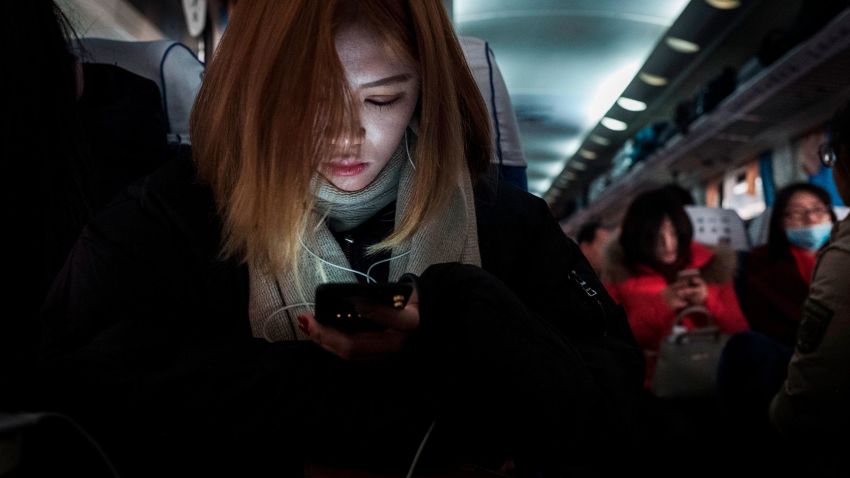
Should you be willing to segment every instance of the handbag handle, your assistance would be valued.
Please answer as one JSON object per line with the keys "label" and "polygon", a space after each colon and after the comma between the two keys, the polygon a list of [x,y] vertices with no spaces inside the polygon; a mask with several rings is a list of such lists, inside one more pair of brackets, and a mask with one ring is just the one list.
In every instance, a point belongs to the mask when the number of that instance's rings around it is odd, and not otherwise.
{"label": "handbag handle", "polygon": [[681,324],[685,317],[692,316],[694,315],[704,317],[706,320],[706,327],[711,326],[716,326],[716,320],[712,313],[703,305],[691,305],[682,309],[677,313],[676,318],[673,324],[675,326]]}
{"label": "handbag handle", "polygon": [[[705,306],[699,305],[691,305],[679,311],[667,337],[677,343],[682,343],[687,337],[706,336],[712,336],[716,340],[720,339],[721,332],[717,324],[714,316]],[[683,318],[694,315],[701,316],[705,318],[706,325],[700,327],[681,334],[673,335],[673,330],[675,326],[681,325]]]}

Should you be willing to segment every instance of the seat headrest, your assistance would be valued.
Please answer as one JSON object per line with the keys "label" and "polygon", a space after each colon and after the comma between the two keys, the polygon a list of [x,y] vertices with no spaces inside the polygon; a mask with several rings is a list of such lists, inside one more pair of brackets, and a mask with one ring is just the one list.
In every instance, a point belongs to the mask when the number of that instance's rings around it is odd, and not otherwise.
{"label": "seat headrest", "polygon": [[495,144],[493,163],[511,166],[518,166],[525,167],[526,163],[521,144],[517,119],[511,101],[508,91],[492,51],[484,40],[473,37],[459,37],[460,43],[468,64],[490,114],[491,123]]}
{"label": "seat headrest", "polygon": [[737,251],[746,251],[750,249],[749,241],[744,223],[735,210],[695,206],[686,206],[686,211],[692,221],[695,241],[707,245],[716,245],[725,244]]}
{"label": "seat headrest", "polygon": [[193,104],[202,82],[204,66],[189,48],[178,42],[167,40],[140,42],[133,42],[94,38],[84,38],[79,40],[77,48],[78,55],[83,63],[97,63],[112,64],[154,81],[160,89],[165,114],[168,124],[170,142],[189,143],[189,119]]}
{"label": "seat headrest", "polygon": [[770,218],[772,211],[772,207],[766,207],[765,211],[751,220],[749,224],[748,236],[751,244],[753,247],[757,247],[766,244],[768,239]]}

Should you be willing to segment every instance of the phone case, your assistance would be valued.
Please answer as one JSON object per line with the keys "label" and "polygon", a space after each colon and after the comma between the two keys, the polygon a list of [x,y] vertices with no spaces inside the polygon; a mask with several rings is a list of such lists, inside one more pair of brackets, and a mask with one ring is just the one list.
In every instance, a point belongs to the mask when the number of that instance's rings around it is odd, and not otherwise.
{"label": "phone case", "polygon": [[695,286],[697,282],[697,278],[701,276],[701,272],[697,269],[687,269],[679,271],[677,275],[677,279],[686,281],[687,285],[691,286]]}
{"label": "phone case", "polygon": [[322,324],[331,326],[346,332],[368,331],[382,330],[383,326],[370,321],[366,310],[367,306],[384,306],[399,309],[404,308],[412,292],[412,285],[408,283],[387,283],[371,284],[349,283],[329,283],[320,285],[316,288],[315,301],[316,320]]}

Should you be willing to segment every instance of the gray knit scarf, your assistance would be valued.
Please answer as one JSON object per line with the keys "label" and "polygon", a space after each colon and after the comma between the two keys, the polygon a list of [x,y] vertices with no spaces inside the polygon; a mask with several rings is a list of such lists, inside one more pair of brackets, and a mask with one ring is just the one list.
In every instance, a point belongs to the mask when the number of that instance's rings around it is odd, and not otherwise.
{"label": "gray knit scarf", "polygon": [[[357,282],[356,277],[346,257],[328,228],[329,223],[334,230],[348,230],[364,222],[395,199],[397,203],[395,221],[399,223],[404,214],[411,206],[408,202],[413,185],[415,168],[409,158],[405,139],[375,180],[362,190],[354,192],[340,191],[322,179],[315,183],[317,204],[311,215],[314,226],[311,232],[303,236],[298,259],[298,275],[287,269],[271,275],[249,266],[250,288],[249,315],[253,336],[273,342],[299,340],[306,338],[297,326],[296,316],[306,313],[313,313],[314,290],[320,284],[330,282]],[[452,198],[444,211],[431,221],[421,224],[411,239],[391,250],[389,269],[389,281],[395,281],[407,271],[419,275],[430,265],[446,262],[480,265],[480,261],[472,184],[466,168],[462,168],[464,173],[453,186]]]}

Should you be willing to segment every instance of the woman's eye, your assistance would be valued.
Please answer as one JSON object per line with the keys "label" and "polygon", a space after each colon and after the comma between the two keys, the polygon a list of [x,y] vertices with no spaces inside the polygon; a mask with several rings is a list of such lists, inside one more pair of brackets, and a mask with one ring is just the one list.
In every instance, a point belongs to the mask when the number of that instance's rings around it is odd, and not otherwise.
{"label": "woman's eye", "polygon": [[366,101],[367,104],[380,110],[386,109],[397,103],[401,96],[395,96],[397,97],[379,98],[368,98]]}

